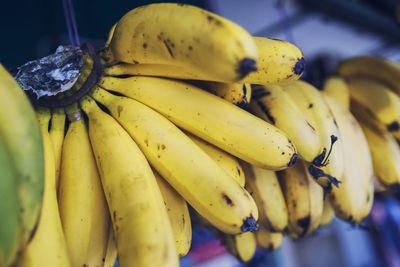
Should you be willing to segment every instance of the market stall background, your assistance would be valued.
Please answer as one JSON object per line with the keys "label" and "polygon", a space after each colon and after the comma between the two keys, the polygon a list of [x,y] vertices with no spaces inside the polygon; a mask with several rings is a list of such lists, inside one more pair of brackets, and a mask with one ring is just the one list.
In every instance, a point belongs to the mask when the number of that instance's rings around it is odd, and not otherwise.
{"label": "market stall background", "polygon": [[[220,0],[198,1],[177,1],[178,2],[195,5],[219,14],[240,24],[254,35],[282,39],[296,44],[303,52],[307,61],[306,71],[302,78],[319,87],[340,60],[359,55],[379,55],[400,63],[400,25],[396,20],[396,0],[366,0],[362,1],[332,0],[271,1],[263,0]],[[275,252],[267,253],[260,250],[247,266],[286,266],[290,267],[335,266],[400,266],[400,205],[395,196],[378,193],[370,216],[360,226],[354,226],[335,219],[332,224],[299,241],[293,241],[285,238],[282,247]],[[61,1],[48,0],[34,1],[22,0],[3,3],[0,19],[2,38],[0,60],[6,67],[11,68],[52,53],[59,44],[69,44],[69,40]],[[160,1],[128,1],[124,0],[106,1],[83,0],[73,1],[81,43],[89,42],[98,47],[103,45],[110,27],[125,13],[135,7]],[[194,224],[192,249],[188,255],[181,259],[181,266],[245,266],[227,253],[221,242],[204,227]]]}

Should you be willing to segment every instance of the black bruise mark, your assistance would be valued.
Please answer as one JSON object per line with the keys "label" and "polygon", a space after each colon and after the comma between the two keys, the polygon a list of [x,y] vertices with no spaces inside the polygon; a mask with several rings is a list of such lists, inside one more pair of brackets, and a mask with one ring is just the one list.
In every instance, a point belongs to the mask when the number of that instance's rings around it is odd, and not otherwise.
{"label": "black bruise mark", "polygon": [[255,60],[250,58],[244,58],[239,64],[239,72],[241,77],[239,78],[243,78],[249,74],[249,73],[257,70],[257,65]]}
{"label": "black bruise mark", "polygon": [[171,57],[174,58],[174,56],[170,47],[169,46],[167,41],[165,40],[163,40],[163,42],[167,49]]}
{"label": "black bruise mark", "polygon": [[307,217],[300,219],[297,220],[297,224],[303,229],[303,231],[301,235],[304,235],[307,231],[310,225],[311,220],[310,216],[307,216]]}
{"label": "black bruise mark", "polygon": [[312,108],[313,106],[313,104],[311,102],[308,107],[308,108]]}
{"label": "black bruise mark", "polygon": [[295,65],[293,69],[293,73],[297,75],[298,75],[302,74],[305,68],[305,61],[304,57],[300,59],[299,59]]}
{"label": "black bruise mark", "polygon": [[222,195],[226,202],[229,206],[234,206],[234,204],[232,200],[225,194],[223,193]]}
{"label": "black bruise mark", "polygon": [[310,122],[306,121],[307,125],[314,131],[315,131],[317,130],[313,127],[314,126],[310,124]]}
{"label": "black bruise mark", "polygon": [[296,153],[294,153],[291,158],[287,166],[290,167],[294,165],[296,163],[298,156]]}
{"label": "black bruise mark", "polygon": [[259,229],[259,225],[256,221],[252,215],[251,213],[250,216],[244,219],[241,228],[240,228],[242,232],[246,232],[250,231],[251,232],[258,231]]}
{"label": "black bruise mark", "polygon": [[275,124],[275,119],[270,113],[268,107],[261,102],[262,101],[258,101],[256,102],[257,104],[267,117],[269,121],[273,124]]}
{"label": "black bruise mark", "polygon": [[116,221],[116,217],[117,217],[116,211],[114,211],[113,214],[114,221]]}
{"label": "black bruise mark", "polygon": [[400,125],[399,122],[395,121],[391,123],[392,124],[387,125],[387,130],[392,132],[393,131],[398,131],[400,129]]}
{"label": "black bruise mark", "polygon": [[143,43],[143,48],[146,49],[147,48],[147,44],[145,43]]}

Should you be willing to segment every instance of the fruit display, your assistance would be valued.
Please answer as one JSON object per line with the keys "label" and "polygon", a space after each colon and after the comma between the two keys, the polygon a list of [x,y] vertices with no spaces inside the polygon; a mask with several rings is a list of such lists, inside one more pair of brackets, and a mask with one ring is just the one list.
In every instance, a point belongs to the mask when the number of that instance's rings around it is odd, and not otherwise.
{"label": "fruit display", "polygon": [[[300,79],[306,65],[301,49],[286,41],[253,36],[238,24],[211,12],[189,5],[171,3],[147,4],[129,11],[111,28],[106,43],[96,51],[88,44],[77,47],[60,47],[55,54],[23,65],[12,74],[0,65],[0,267],[73,266],[113,266],[117,258],[119,266],[179,266],[179,259],[190,253],[193,224],[202,224],[220,238],[230,253],[242,262],[250,261],[258,248],[267,251],[278,250],[284,238],[298,240],[331,223],[334,217],[354,225],[361,224],[370,213],[374,201],[375,179],[381,183],[380,190],[397,191],[400,185],[400,65],[382,58],[366,56],[344,60],[320,89]],[[55,61],[61,64],[42,64]]]}

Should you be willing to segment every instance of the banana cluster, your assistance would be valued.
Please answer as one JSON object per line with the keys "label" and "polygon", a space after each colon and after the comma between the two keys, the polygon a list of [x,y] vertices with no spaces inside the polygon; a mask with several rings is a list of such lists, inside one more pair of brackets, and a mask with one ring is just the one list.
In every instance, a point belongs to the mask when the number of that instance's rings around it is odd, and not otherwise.
{"label": "banana cluster", "polygon": [[[1,80],[0,145],[0,204],[0,216],[5,219],[0,223],[0,266],[112,266],[118,256],[119,266],[179,266],[179,260],[191,250],[192,222],[200,222],[214,231],[225,243],[229,252],[243,262],[250,261],[258,247],[270,251],[279,248],[284,236],[296,239],[308,236],[317,229],[331,222],[334,216],[353,224],[361,223],[371,211],[376,181],[388,187],[398,185],[400,152],[396,140],[400,135],[400,101],[389,73],[398,73],[400,68],[385,60],[368,57],[346,61],[338,67],[338,76],[328,79],[322,91],[299,79],[304,69],[304,58],[299,48],[285,41],[252,36],[237,24],[210,12],[189,5],[162,3],[139,7],[125,14],[111,29],[106,44],[98,52],[103,70],[97,83],[74,104],[58,108],[32,107],[20,88],[4,68],[0,69]],[[366,69],[367,63],[387,67],[381,72]],[[73,88],[77,91],[88,75],[84,75]],[[89,67],[81,72],[89,74],[91,64],[83,64]]]}

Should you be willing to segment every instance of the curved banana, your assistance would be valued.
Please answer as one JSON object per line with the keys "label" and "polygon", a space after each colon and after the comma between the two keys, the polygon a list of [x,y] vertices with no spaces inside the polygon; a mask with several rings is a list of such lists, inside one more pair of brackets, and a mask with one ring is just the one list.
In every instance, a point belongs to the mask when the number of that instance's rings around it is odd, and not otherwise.
{"label": "curved banana", "polygon": [[394,92],[400,96],[400,66],[396,62],[383,58],[376,56],[361,56],[357,57],[351,58],[340,63],[335,72],[346,79],[359,78],[366,78],[375,80],[380,82],[386,85]]}
{"label": "curved banana", "polygon": [[168,184],[166,180],[159,175],[156,171],[153,171],[160,189],[172,228],[175,240],[178,256],[181,258],[185,256],[189,251],[191,244],[192,236],[192,232],[191,221],[187,204],[185,200]]}
{"label": "curved banana", "polygon": [[136,144],[129,135],[113,118],[102,111],[91,98],[85,96],[80,101],[81,107],[88,116],[89,124],[89,135],[112,220],[113,228],[115,233],[120,266],[178,266],[178,258],[172,231],[162,197],[153,173],[145,157]]}
{"label": "curved banana", "polygon": [[324,83],[322,90],[324,94],[326,94],[340,102],[348,111],[350,108],[350,94],[348,85],[344,79],[339,76],[332,76],[327,79]]}
{"label": "curved banana", "polygon": [[239,234],[235,235],[223,235],[223,241],[229,253],[235,257],[242,262],[247,262],[251,260],[255,254],[257,245],[255,233],[249,232]]}
{"label": "curved banana", "polygon": [[256,221],[258,217],[257,207],[248,192],[203,151],[188,138],[182,131],[160,114],[145,105],[130,98],[115,96],[100,88],[96,88],[91,94],[94,99],[106,107],[115,119],[125,128],[141,149],[151,164],[158,172],[191,206],[216,227],[224,232],[234,234],[247,231],[252,231],[257,229]]}
{"label": "curved banana", "polygon": [[36,229],[40,212],[42,202],[44,185],[44,161],[42,139],[41,134],[34,110],[32,106],[24,92],[18,84],[0,63],[0,105],[2,112],[0,112],[0,135],[4,141],[5,146],[16,174],[17,189],[19,202],[21,238],[20,243],[20,248],[23,249],[34,234]]}
{"label": "curved banana", "polygon": [[280,232],[271,232],[263,227],[259,227],[261,228],[256,232],[255,232],[257,244],[259,246],[263,249],[268,251],[272,251],[276,250],[281,246],[283,238],[283,234]]}
{"label": "curved banana", "polygon": [[286,168],[294,163],[297,157],[295,148],[285,133],[268,123],[220,98],[187,83],[160,78],[136,76],[124,79],[112,77],[103,77],[99,83],[100,86],[108,90],[115,91],[134,99],[158,111],[178,126],[239,158],[256,165],[276,170]]}
{"label": "curved banana", "polygon": [[242,83],[259,84],[270,84],[270,85],[287,83],[300,78],[305,68],[305,60],[302,51],[294,45],[288,42],[281,40],[262,37],[253,37],[255,43],[258,51],[258,60],[257,71],[251,73],[241,80]]}
{"label": "curved banana", "polygon": [[[6,150],[5,143],[0,134],[0,168],[1,172],[0,179],[0,216],[1,220],[0,227],[0,266],[11,266],[14,261],[15,261],[20,244],[20,234],[19,209],[18,197],[17,193],[16,172],[12,166],[10,156]],[[6,112],[2,110],[1,112]]]}
{"label": "curved banana", "polygon": [[60,217],[55,184],[56,180],[55,167],[55,162],[53,149],[53,145],[48,132],[48,128],[50,117],[50,111],[42,108],[37,108],[36,114],[39,121],[42,137],[45,163],[45,175],[44,180],[45,182],[43,200],[40,213],[39,221],[36,232],[26,248],[22,253],[18,260],[17,267],[35,267],[39,266],[44,267],[49,266],[68,267],[72,266],[70,262],[67,246],[65,240]]}
{"label": "curved banana", "polygon": [[107,47],[109,47],[110,44],[115,30],[117,23],[115,23],[111,28],[108,34],[106,42],[104,46]]}
{"label": "curved banana", "polygon": [[115,236],[112,225],[110,223],[109,229],[109,233],[107,241],[107,247],[105,252],[104,261],[104,265],[100,265],[100,266],[109,267],[114,267],[118,254],[117,247],[116,243]]}
{"label": "curved banana", "polygon": [[259,212],[259,223],[263,223],[262,227],[274,232],[281,232],[288,226],[288,211],[286,205],[284,196],[277,177],[274,171],[264,169],[242,162],[242,166],[246,177],[246,188],[252,195],[257,205]]}
{"label": "curved banana", "polygon": [[[74,106],[67,108],[69,126],[64,141],[62,155],[62,161],[59,192],[59,208],[63,229],[71,260],[73,266],[95,266],[101,264],[105,248],[106,238],[108,238],[108,230],[109,218],[108,209],[89,138],[84,120],[83,115],[75,104]],[[97,264],[93,257],[92,253],[88,252],[95,247],[99,251],[97,257]]]}
{"label": "curved banana", "polygon": [[320,223],[323,211],[323,195],[324,193],[322,188],[313,178],[308,171],[309,164],[302,160],[299,160],[294,166],[279,173],[280,179],[286,202],[288,213],[288,217],[289,223],[288,227],[290,232],[294,233],[298,237],[302,237],[307,235],[316,230]]}
{"label": "curved banana", "polygon": [[257,48],[252,37],[245,29],[233,22],[218,15],[194,6],[174,3],[157,3],[138,7],[125,14],[118,22],[109,46],[112,56],[115,60],[133,64],[140,63],[163,64],[174,65],[185,68],[191,68],[197,72],[203,73],[213,78],[209,80],[223,80],[227,82],[234,82],[244,77],[250,72],[256,70]]}
{"label": "curved banana", "polygon": [[209,143],[195,136],[188,132],[185,134],[197,145],[209,156],[226,172],[233,178],[243,187],[245,186],[245,175],[243,170],[237,158],[220,149]]}
{"label": "curved banana", "polygon": [[329,225],[332,221],[334,217],[334,211],[330,203],[329,199],[325,194],[324,199],[324,203],[322,216],[320,222],[320,227]]}
{"label": "curved banana", "polygon": [[315,158],[312,162],[313,164],[309,170],[318,183],[327,190],[331,190],[332,185],[339,186],[340,180],[343,174],[342,147],[340,139],[338,141],[338,129],[332,114],[324,100],[322,93],[318,91],[319,90],[307,82],[301,81],[295,81],[290,84],[284,86],[283,88],[294,100],[310,120],[320,138],[323,149],[320,155]]}
{"label": "curved banana", "polygon": [[323,149],[320,139],[313,125],[304,113],[288,93],[282,89],[279,85],[272,86],[262,85],[252,85],[253,93],[253,97],[249,107],[252,113],[261,118],[271,123],[286,133],[295,146],[300,157],[309,162],[311,162],[320,154]]}
{"label": "curved banana", "polygon": [[56,188],[58,192],[59,185],[60,173],[61,159],[63,143],[64,139],[65,123],[66,117],[65,113],[64,108],[57,108],[52,111],[52,113],[50,123],[50,128],[49,132],[51,140],[52,140],[53,148],[55,156],[56,170]]}

